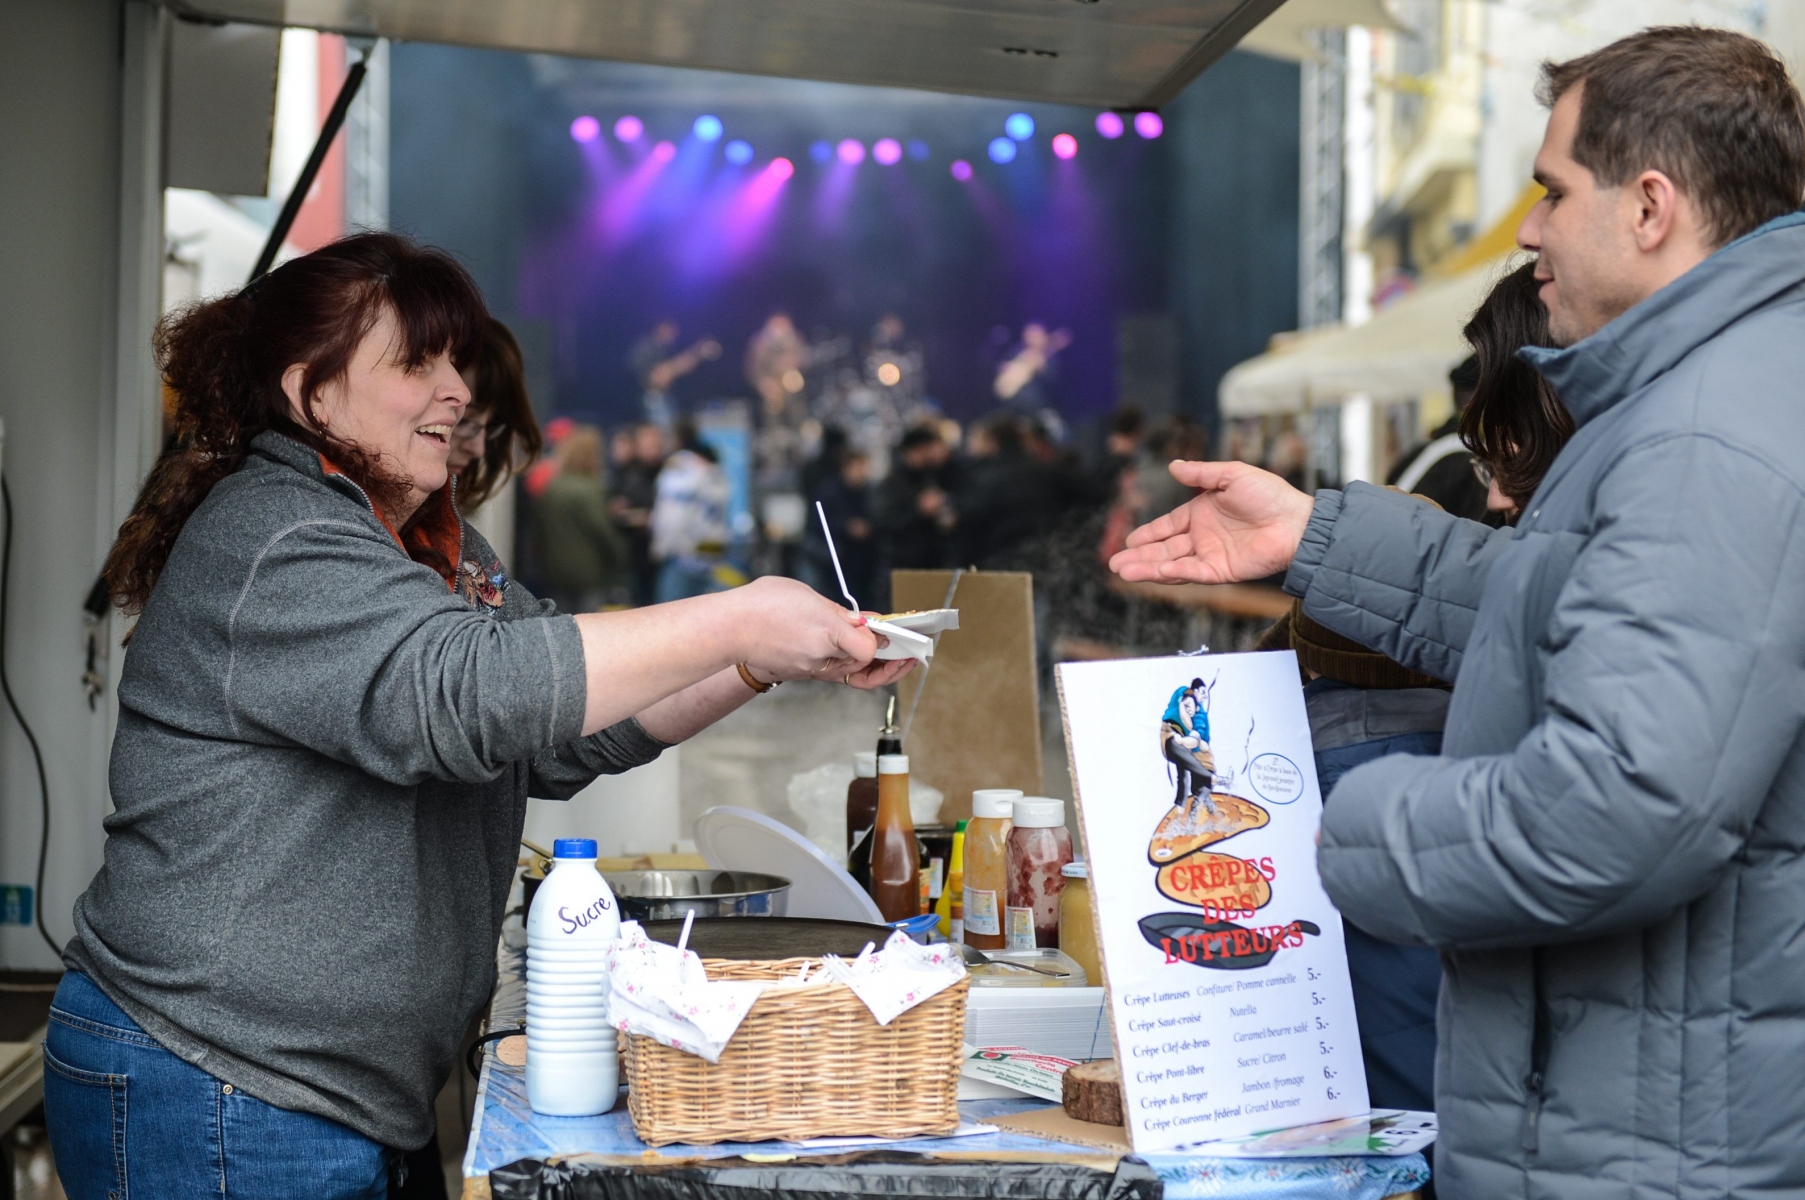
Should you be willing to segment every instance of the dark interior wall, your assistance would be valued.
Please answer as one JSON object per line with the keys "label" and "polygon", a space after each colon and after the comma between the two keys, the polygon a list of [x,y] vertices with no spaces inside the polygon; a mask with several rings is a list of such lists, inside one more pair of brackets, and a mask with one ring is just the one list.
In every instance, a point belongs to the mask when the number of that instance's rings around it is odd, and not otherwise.
{"label": "dark interior wall", "polygon": [[1166,110],[1166,138],[1174,158],[1171,218],[1171,303],[1181,334],[1181,404],[1208,425],[1216,421],[1218,384],[1232,366],[1265,350],[1272,334],[1296,328],[1298,307],[1300,73],[1297,65],[1236,51],[1201,76]]}

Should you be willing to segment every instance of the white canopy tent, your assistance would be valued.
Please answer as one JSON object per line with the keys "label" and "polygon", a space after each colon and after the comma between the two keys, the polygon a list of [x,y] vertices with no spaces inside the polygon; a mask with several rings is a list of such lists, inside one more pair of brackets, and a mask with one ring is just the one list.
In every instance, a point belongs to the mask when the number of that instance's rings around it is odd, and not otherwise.
{"label": "white canopy tent", "polygon": [[1358,327],[1333,326],[1303,334],[1235,367],[1224,377],[1218,393],[1222,416],[1234,418],[1287,414],[1340,403],[1344,398],[1359,395],[1381,404],[1414,399],[1446,386],[1447,373],[1470,352],[1459,331],[1512,260],[1506,255],[1450,277],[1428,282]]}

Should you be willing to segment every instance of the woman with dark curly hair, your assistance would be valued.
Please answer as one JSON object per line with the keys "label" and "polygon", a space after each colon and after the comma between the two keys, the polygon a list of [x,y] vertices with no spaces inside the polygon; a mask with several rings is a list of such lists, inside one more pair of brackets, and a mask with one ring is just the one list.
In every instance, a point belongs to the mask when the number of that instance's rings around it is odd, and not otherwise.
{"label": "woman with dark curly hair", "polygon": [[460,372],[472,395],[470,403],[452,434],[448,468],[457,481],[456,496],[461,512],[470,514],[501,491],[514,475],[537,459],[545,444],[526,389],[524,361],[517,341],[504,323],[490,316],[485,322],[480,355]]}
{"label": "woman with dark curly hair", "polygon": [[1491,291],[1462,331],[1477,358],[1478,376],[1472,398],[1461,416],[1459,436],[1476,458],[1476,471],[1489,490],[1488,507],[1513,516],[1525,507],[1557,455],[1575,430],[1572,418],[1544,377],[1517,357],[1517,351],[1527,346],[1552,347],[1547,310],[1539,298],[1534,259],[1508,273]]}
{"label": "woman with dark curly hair", "polygon": [[783,679],[823,677],[872,688],[900,676],[862,620],[795,581],[768,579],[725,593],[623,613],[564,615],[522,590],[457,513],[448,474],[452,434],[472,400],[459,370],[478,361],[488,316],[472,280],[450,257],[389,234],[361,234],[291,261],[238,293],[175,313],[158,331],[159,364],[176,399],[177,449],[159,464],[111,552],[105,575],[116,603],[138,617],[121,681],[104,865],[80,900],[45,1046],[45,1110],[59,1172],[70,1196],[384,1197],[392,1152],[420,1147],[432,1134],[432,1106],[469,1020],[486,1002],[528,796],[566,798],[598,776],[640,765]]}

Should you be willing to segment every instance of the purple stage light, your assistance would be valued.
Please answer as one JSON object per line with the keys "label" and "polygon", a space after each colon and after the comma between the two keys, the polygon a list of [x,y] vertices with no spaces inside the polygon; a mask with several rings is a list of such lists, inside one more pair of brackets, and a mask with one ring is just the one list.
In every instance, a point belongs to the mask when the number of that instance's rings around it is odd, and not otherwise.
{"label": "purple stage light", "polygon": [[930,157],[930,148],[926,142],[918,138],[909,140],[907,147],[907,152],[910,158],[919,161],[924,161]]}
{"label": "purple stage light", "polygon": [[894,165],[900,161],[903,153],[901,145],[895,138],[883,138],[874,143],[871,154],[874,160],[881,165]]}
{"label": "purple stage light", "polygon": [[780,157],[773,160],[766,169],[772,177],[779,181],[788,180],[794,173],[794,164],[786,157]]}
{"label": "purple stage light", "polygon": [[964,159],[958,159],[952,163],[950,169],[952,177],[959,182],[965,182],[971,180],[973,173],[972,165]]}
{"label": "purple stage light", "polygon": [[640,118],[630,115],[626,115],[619,118],[615,123],[613,128],[614,136],[623,143],[637,142],[645,133],[644,125]]}
{"label": "purple stage light", "polygon": [[831,160],[834,152],[832,144],[824,140],[818,140],[810,144],[810,156],[816,163],[825,164]]}
{"label": "purple stage light", "polygon": [[850,165],[857,165],[864,160],[866,153],[863,143],[855,139],[848,138],[839,142],[836,151],[839,162]]}
{"label": "purple stage light", "polygon": [[1146,111],[1135,114],[1134,124],[1135,132],[1145,139],[1154,139],[1160,137],[1163,131],[1163,122],[1158,113]]}
{"label": "purple stage light", "polygon": [[672,142],[665,140],[657,143],[652,150],[651,157],[655,160],[661,162],[667,162],[676,156],[676,147]]}
{"label": "purple stage light", "polygon": [[723,153],[728,162],[737,166],[742,166],[751,162],[754,156],[754,150],[748,142],[740,139],[736,139],[727,143]]}
{"label": "purple stage light", "polygon": [[995,162],[999,164],[1006,164],[1014,160],[1018,154],[1016,142],[1007,136],[992,139],[988,145],[987,150],[988,156]]}
{"label": "purple stage light", "polygon": [[570,135],[574,141],[583,144],[591,143],[599,137],[600,131],[600,122],[592,115],[581,115],[573,120],[569,128]]}
{"label": "purple stage light", "polygon": [[1110,111],[1099,112],[1095,120],[1095,127],[1098,134],[1106,139],[1113,140],[1122,136],[1125,131],[1125,124],[1120,114]]}
{"label": "purple stage light", "polygon": [[1060,133],[1053,138],[1051,144],[1052,151],[1058,158],[1068,160],[1073,158],[1077,155],[1079,147],[1076,138],[1068,133]]}

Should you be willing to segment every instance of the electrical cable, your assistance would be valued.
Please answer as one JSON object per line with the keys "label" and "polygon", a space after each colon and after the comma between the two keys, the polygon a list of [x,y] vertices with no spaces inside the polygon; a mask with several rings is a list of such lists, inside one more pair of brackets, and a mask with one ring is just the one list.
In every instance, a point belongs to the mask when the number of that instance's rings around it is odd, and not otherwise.
{"label": "electrical cable", "polygon": [[49,845],[51,809],[46,769],[38,740],[26,720],[14,695],[6,669],[5,640],[7,621],[11,555],[14,527],[14,513],[10,490],[3,475],[0,475],[0,506],[4,509],[5,531],[0,546],[0,691],[28,741],[34,759],[40,787],[42,820],[36,871],[35,915],[37,928],[43,939],[60,961],[63,951],[47,929],[44,917],[44,886]]}

